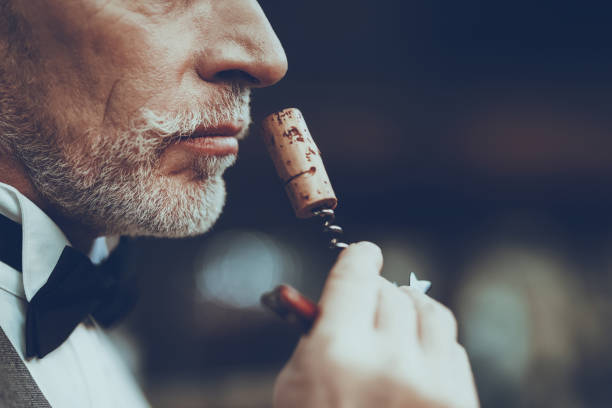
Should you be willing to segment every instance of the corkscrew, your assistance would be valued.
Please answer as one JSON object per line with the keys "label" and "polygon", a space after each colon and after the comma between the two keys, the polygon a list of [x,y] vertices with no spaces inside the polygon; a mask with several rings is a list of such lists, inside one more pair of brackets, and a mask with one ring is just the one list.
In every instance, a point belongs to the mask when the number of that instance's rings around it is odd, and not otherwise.
{"label": "corkscrew", "polygon": [[339,237],[343,235],[343,228],[336,224],[335,223],[335,213],[334,209],[329,209],[318,209],[313,211],[313,215],[320,217],[323,221],[323,231],[330,235],[329,248],[332,249],[343,249],[349,246],[347,243],[341,241]]}
{"label": "corkscrew", "polygon": [[[270,115],[263,120],[262,133],[264,142],[287,194],[297,218],[319,218],[322,222],[323,231],[329,236],[329,249],[344,249],[349,245],[340,239],[344,231],[336,222],[335,209],[337,205],[337,200],[321,158],[321,154],[313,139],[299,110],[291,108]],[[262,295],[261,302],[283,318],[301,327],[303,331],[307,332],[319,313],[318,305],[288,285],[280,285],[270,292]]]}
{"label": "corkscrew", "polygon": [[[330,237],[328,246],[332,249],[343,249],[350,246],[341,239],[344,230],[336,222],[335,210],[338,201],[333,190],[321,158],[320,152],[312,138],[300,111],[292,108],[272,114],[265,118],[262,124],[263,138],[276,169],[286,191],[297,218],[320,218],[323,224],[323,231]],[[308,332],[319,313],[318,305],[304,296],[300,292],[288,285],[280,285],[272,291],[262,295],[261,300],[263,304],[288,321],[298,325],[304,332]],[[425,293],[431,285],[429,281],[419,281],[412,272],[410,278],[410,285]]]}

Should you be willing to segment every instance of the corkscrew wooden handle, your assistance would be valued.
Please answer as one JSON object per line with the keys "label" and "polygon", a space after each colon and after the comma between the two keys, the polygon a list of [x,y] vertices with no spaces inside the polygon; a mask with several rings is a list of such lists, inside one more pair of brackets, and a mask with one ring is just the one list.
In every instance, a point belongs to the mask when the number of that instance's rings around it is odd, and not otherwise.
{"label": "corkscrew wooden handle", "polygon": [[304,333],[308,332],[319,314],[319,306],[311,300],[307,298],[294,288],[288,285],[284,284],[278,286],[270,292],[264,293],[261,298],[261,303],[273,311],[282,318],[295,325]]}

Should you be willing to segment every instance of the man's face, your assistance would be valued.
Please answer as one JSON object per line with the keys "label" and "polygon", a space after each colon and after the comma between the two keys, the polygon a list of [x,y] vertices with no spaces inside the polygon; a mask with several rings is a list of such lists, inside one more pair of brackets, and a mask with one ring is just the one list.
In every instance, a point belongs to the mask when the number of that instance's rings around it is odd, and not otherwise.
{"label": "man's face", "polygon": [[244,136],[250,121],[249,108],[249,88],[271,85],[281,79],[286,70],[286,60],[281,46],[256,1],[251,0],[13,0],[13,22],[18,22],[0,51],[0,80],[0,138],[24,165],[34,185],[47,202],[64,216],[78,219],[101,233],[170,236],[194,235],[206,231],[219,216],[226,195],[221,173],[235,160],[238,139]]}

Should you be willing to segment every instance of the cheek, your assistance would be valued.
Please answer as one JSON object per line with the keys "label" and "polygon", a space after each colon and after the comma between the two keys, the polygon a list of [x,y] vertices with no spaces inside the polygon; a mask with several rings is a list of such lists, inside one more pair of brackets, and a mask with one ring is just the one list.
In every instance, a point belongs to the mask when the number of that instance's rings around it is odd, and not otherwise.
{"label": "cheek", "polygon": [[180,85],[185,56],[178,50],[165,46],[162,37],[170,35],[162,27],[137,25],[137,21],[119,21],[103,19],[75,40],[71,50],[59,55],[50,55],[48,66],[50,70],[45,76],[53,79],[47,83],[49,87],[47,106],[64,127],[69,128],[73,138],[88,130],[97,130],[104,133],[119,129],[126,129],[144,106],[153,109],[165,108],[175,100],[176,90]]}
{"label": "cheek", "polygon": [[94,97],[99,105],[98,113],[101,117],[104,126],[113,125],[129,126],[130,122],[138,117],[141,109],[145,107],[154,111],[165,112],[169,107],[178,102],[183,79],[190,60],[185,44],[188,40],[184,40],[182,47],[171,43],[168,39],[176,35],[174,30],[167,26],[152,26],[147,29],[124,24],[108,32],[104,32],[94,38],[89,58],[93,62],[89,67],[94,81],[100,84],[98,92]]}
{"label": "cheek", "polygon": [[[37,83],[45,94],[40,110],[52,121],[63,144],[77,157],[92,157],[97,147],[107,142],[114,143],[120,134],[126,131],[138,116],[143,107],[162,113],[175,111],[180,106],[188,105],[202,95],[202,88],[195,72],[192,54],[198,44],[188,22],[168,15],[150,15],[118,6],[128,0],[104,1],[109,6],[94,13],[94,9],[81,6],[95,4],[96,0],[79,0],[68,2],[49,2],[49,12],[39,19],[40,52],[43,60],[39,68]],[[31,0],[35,6],[41,0]]]}

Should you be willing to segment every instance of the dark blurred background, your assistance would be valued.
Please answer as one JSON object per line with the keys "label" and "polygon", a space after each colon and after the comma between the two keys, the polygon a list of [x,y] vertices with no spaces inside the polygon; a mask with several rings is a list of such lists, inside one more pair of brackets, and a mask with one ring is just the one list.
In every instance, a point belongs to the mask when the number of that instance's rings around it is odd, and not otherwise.
{"label": "dark blurred background", "polygon": [[[255,123],[272,111],[291,106],[300,107],[320,148],[340,202],[337,214],[349,240],[372,240],[382,246],[385,257],[384,276],[400,283],[408,283],[409,271],[434,282],[430,295],[448,305],[458,316],[461,340],[470,354],[483,407],[612,407],[611,292],[612,240],[612,2],[432,0],[378,1],[291,1],[267,0],[260,2],[285,47],[290,67],[286,78],[275,87],[254,93],[253,112]],[[145,271],[143,295],[134,316],[114,333],[137,370],[152,404],[158,407],[269,407],[274,377],[291,354],[298,335],[257,304],[260,294],[281,282],[289,282],[316,300],[333,259],[316,222],[296,220],[255,129],[242,145],[239,163],[227,172],[228,200],[225,212],[211,233],[199,238],[184,240],[131,239],[120,244],[126,268]]]}

